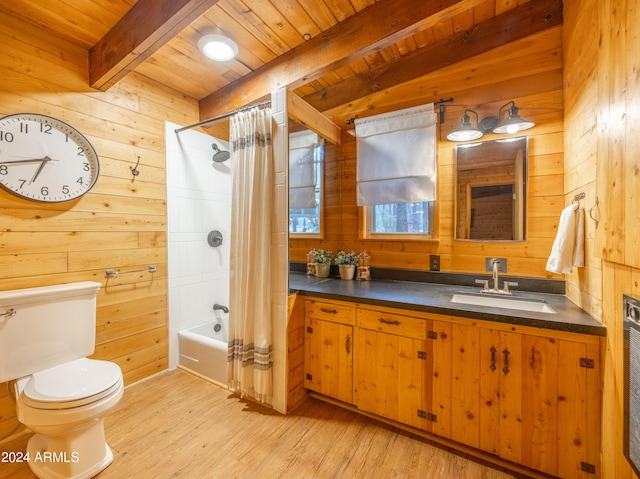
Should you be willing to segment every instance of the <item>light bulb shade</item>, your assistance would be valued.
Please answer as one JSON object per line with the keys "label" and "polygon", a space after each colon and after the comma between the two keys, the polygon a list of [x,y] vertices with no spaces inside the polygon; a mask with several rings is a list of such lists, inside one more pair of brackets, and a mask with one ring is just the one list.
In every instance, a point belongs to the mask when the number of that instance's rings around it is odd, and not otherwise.
{"label": "light bulb shade", "polygon": [[238,54],[238,46],[234,41],[227,37],[217,34],[210,34],[202,36],[198,42],[199,48],[206,57],[216,61],[227,61],[232,59]]}
{"label": "light bulb shade", "polygon": [[520,117],[518,113],[518,108],[513,104],[509,109],[509,115],[506,121],[498,125],[493,131],[495,133],[507,133],[511,134],[527,129],[532,128],[535,124],[535,123],[525,120]]}
{"label": "light bulb shade", "polygon": [[469,114],[468,116],[467,111],[473,112],[476,116],[477,120],[477,113],[472,110],[466,110],[461,120],[461,124],[458,128],[447,135],[447,139],[451,141],[468,141],[480,138],[484,135],[478,128],[474,128],[471,124]]}

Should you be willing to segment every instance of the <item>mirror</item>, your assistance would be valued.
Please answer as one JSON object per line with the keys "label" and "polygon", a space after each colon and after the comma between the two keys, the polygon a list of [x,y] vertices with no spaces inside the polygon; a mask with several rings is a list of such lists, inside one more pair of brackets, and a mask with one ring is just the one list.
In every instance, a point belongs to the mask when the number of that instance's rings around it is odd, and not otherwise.
{"label": "mirror", "polygon": [[287,98],[289,158],[289,173],[288,177],[289,195],[289,237],[299,239],[307,237],[323,238],[323,215],[324,201],[323,196],[324,184],[325,146],[329,144],[334,145],[340,145],[341,129],[320,112],[307,103],[293,92],[287,91]]}
{"label": "mirror", "polygon": [[459,240],[498,241],[522,241],[526,239],[526,197],[528,137],[520,137],[501,140],[456,145],[456,220],[455,237]]}
{"label": "mirror", "polygon": [[317,237],[321,236],[322,207],[323,203],[322,194],[322,187],[325,141],[320,135],[301,124],[290,118],[289,125],[289,233],[298,237],[307,236]]}

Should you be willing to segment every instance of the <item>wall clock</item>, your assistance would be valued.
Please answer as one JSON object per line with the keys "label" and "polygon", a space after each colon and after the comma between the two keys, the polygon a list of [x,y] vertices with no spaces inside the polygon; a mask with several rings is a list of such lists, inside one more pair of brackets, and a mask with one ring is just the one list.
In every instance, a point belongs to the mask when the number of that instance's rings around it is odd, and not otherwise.
{"label": "wall clock", "polygon": [[0,186],[17,196],[35,201],[51,203],[73,200],[85,194],[93,187],[99,175],[99,159],[91,143],[77,130],[63,121],[45,115],[30,113],[11,114],[0,119]]}

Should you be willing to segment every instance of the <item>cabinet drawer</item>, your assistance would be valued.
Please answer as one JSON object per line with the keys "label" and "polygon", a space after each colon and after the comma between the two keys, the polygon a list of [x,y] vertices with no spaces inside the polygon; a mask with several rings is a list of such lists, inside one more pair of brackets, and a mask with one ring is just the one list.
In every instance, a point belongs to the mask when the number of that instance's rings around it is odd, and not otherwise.
{"label": "cabinet drawer", "polygon": [[355,325],[356,310],[355,307],[351,307],[336,303],[307,300],[305,303],[305,314],[307,318],[314,318],[344,324]]}
{"label": "cabinet drawer", "polygon": [[427,323],[424,319],[385,312],[374,310],[359,308],[357,314],[358,326],[362,328],[392,334],[399,335],[416,339],[426,340]]}

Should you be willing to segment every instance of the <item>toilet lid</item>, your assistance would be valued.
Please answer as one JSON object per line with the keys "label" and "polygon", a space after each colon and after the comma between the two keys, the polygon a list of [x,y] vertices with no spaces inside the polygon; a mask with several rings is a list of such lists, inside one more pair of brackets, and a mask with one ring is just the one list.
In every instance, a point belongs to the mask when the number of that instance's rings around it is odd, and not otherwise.
{"label": "toilet lid", "polygon": [[49,409],[60,409],[80,406],[97,400],[109,394],[120,386],[122,381],[122,374],[118,364],[106,361],[82,358],[49,369],[32,374],[24,386],[21,395],[25,403],[34,407]]}

